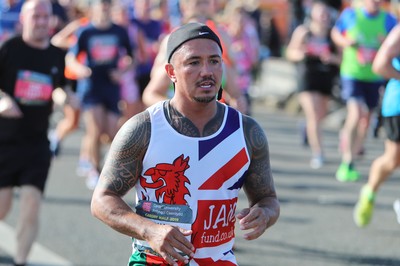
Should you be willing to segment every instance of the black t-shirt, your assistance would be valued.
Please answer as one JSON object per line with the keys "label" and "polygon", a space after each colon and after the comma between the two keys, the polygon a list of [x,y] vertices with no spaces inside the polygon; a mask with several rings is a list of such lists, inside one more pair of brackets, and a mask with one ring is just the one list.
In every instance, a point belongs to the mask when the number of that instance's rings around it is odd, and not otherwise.
{"label": "black t-shirt", "polygon": [[126,54],[132,57],[132,50],[128,34],[126,29],[118,25],[112,24],[107,29],[98,29],[93,24],[89,24],[78,33],[78,39],[76,45],[70,49],[74,54],[76,56],[82,52],[87,53],[87,66],[91,68],[92,72],[91,78],[94,79],[99,78],[100,80],[109,77],[109,71],[112,69],[116,69],[123,49]]}
{"label": "black t-shirt", "polygon": [[326,53],[337,54],[337,49],[333,42],[329,33],[329,31],[325,37],[320,37],[313,35],[310,30],[307,35],[306,42],[306,47],[307,53],[303,61],[304,67],[307,69],[306,72],[310,73],[311,76],[317,76],[324,73],[331,73],[334,77],[334,75],[338,74],[339,69],[336,64],[326,64],[320,60],[320,54]]}
{"label": "black t-shirt", "polygon": [[49,124],[49,117],[52,111],[52,91],[56,88],[64,85],[65,52],[51,45],[45,49],[39,49],[28,46],[23,40],[21,36],[17,36],[5,42],[0,49],[0,88],[8,94],[12,96],[20,108],[23,114],[23,118],[8,118],[0,117],[0,144],[4,144],[25,141],[42,141],[47,139],[47,132]]}
{"label": "black t-shirt", "polygon": [[343,4],[341,0],[326,0],[322,1],[324,2],[329,6],[339,11],[340,10],[341,10]]}

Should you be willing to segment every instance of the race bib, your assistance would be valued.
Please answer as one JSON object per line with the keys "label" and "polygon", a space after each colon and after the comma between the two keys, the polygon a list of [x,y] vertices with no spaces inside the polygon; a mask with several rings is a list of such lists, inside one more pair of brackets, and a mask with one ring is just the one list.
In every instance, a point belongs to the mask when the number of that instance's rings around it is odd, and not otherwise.
{"label": "race bib", "polygon": [[324,42],[310,41],[306,46],[306,52],[308,55],[317,56],[318,56],[331,53],[330,52],[330,48],[328,43]]}
{"label": "race bib", "polygon": [[[141,200],[136,207],[136,213],[141,216],[149,219],[159,224],[168,224],[180,227],[186,229],[190,229],[192,222],[192,210],[189,206],[183,205],[174,205],[166,204],[155,202]],[[152,258],[156,261],[162,261],[161,256],[150,247],[147,242],[134,239],[134,245],[135,249],[150,256],[155,256]],[[177,250],[181,255],[187,257],[187,255],[182,253],[181,251]]]}
{"label": "race bib", "polygon": [[115,59],[118,55],[118,40],[116,36],[110,35],[100,35],[102,36],[97,36],[90,39],[89,43],[89,47],[90,53],[94,62],[98,65],[107,64],[114,61]]}
{"label": "race bib", "polygon": [[172,205],[149,201],[139,201],[139,203],[136,207],[136,213],[143,217],[148,218],[158,223],[172,223],[179,226],[182,225],[181,227],[186,228],[185,224],[192,224],[192,210],[189,206],[185,205]]}
{"label": "race bib", "polygon": [[51,98],[53,89],[51,76],[45,74],[32,71],[24,70],[20,70],[17,74],[17,79],[15,85],[15,89],[14,96],[20,103],[28,105],[43,105],[49,102]]}
{"label": "race bib", "polygon": [[367,64],[372,64],[373,61],[377,53],[377,49],[373,48],[363,47],[359,47],[357,50],[357,59],[359,62],[359,63],[364,65]]}

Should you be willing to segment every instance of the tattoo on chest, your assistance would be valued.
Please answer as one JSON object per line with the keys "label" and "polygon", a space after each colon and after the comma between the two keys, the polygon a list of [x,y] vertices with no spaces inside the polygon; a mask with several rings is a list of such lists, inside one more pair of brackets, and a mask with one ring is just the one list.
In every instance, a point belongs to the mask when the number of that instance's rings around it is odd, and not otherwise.
{"label": "tattoo on chest", "polygon": [[223,119],[223,107],[218,105],[217,113],[205,126],[203,132],[200,131],[193,122],[178,111],[168,103],[165,107],[167,120],[168,120],[173,128],[178,132],[183,135],[191,137],[199,137],[208,136],[215,133],[220,127],[222,123]]}
{"label": "tattoo on chest", "polygon": [[174,108],[169,105],[168,106],[169,114],[168,118],[170,119],[170,122],[174,129],[178,131],[180,133],[184,135],[192,137],[196,137],[200,136],[200,132],[196,126],[187,118],[185,117],[179,112]]}

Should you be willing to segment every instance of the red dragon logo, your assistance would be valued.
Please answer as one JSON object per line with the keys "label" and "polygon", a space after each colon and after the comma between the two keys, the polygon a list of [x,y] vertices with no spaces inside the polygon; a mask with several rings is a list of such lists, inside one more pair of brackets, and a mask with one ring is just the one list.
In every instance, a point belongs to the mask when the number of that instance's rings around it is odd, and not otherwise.
{"label": "red dragon logo", "polygon": [[154,167],[148,169],[144,174],[151,177],[152,181],[151,183],[147,183],[146,179],[142,175],[140,178],[140,184],[145,190],[148,188],[155,189],[155,195],[158,202],[160,202],[160,198],[163,197],[162,203],[169,204],[186,205],[187,203],[183,196],[190,195],[190,191],[186,188],[185,183],[191,184],[189,180],[184,174],[185,170],[189,168],[188,161],[189,163],[189,157],[184,158],[183,154],[174,160],[173,164],[163,163],[158,164]]}

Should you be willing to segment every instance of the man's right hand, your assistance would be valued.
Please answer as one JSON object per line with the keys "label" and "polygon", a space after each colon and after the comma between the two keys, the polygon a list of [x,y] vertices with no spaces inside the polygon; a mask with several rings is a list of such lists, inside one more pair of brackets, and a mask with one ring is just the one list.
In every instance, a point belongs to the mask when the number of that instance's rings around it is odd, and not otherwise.
{"label": "man's right hand", "polygon": [[149,229],[146,235],[145,240],[149,243],[153,250],[160,254],[165,261],[170,265],[177,265],[176,260],[183,262],[186,264],[189,263],[189,259],[179,254],[177,250],[181,251],[182,253],[187,254],[191,259],[194,255],[194,246],[190,243],[186,237],[192,234],[192,230],[186,230],[181,228],[168,225],[158,225]]}
{"label": "man's right hand", "polygon": [[0,117],[13,118],[21,118],[23,115],[20,109],[17,104],[7,93],[1,92],[2,95],[0,97]]}

